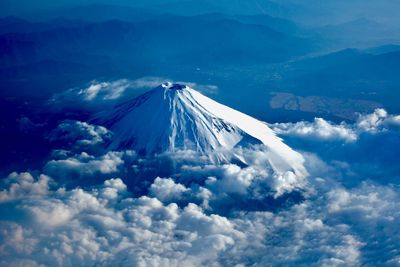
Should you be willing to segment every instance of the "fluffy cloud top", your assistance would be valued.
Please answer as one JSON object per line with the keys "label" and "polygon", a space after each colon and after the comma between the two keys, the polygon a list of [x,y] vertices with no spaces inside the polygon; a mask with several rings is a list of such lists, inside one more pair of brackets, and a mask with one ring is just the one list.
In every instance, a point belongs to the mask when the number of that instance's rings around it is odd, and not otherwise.
{"label": "fluffy cloud top", "polygon": [[90,155],[85,152],[64,158],[51,160],[44,166],[44,170],[49,174],[57,177],[65,182],[71,182],[75,179],[80,179],[80,182],[91,177],[96,176],[94,182],[104,175],[115,174],[121,171],[126,161],[128,163],[136,157],[136,153],[132,151],[116,152],[112,151],[98,157]]}
{"label": "fluffy cloud top", "polygon": [[376,109],[372,114],[362,115],[359,118],[357,122],[357,127],[360,132],[364,131],[369,132],[373,132],[385,130],[389,127],[398,126],[400,126],[400,116],[398,115],[389,115],[386,110],[382,109]]}
{"label": "fluffy cloud top", "polygon": [[[303,122],[279,124],[272,125],[285,139],[288,144],[304,152],[311,152],[330,166],[321,168],[328,172],[323,175],[334,175],[336,179],[349,186],[358,184],[362,181],[371,180],[378,183],[385,184],[399,184],[400,165],[396,163],[400,161],[400,150],[396,148],[400,147],[399,116],[388,114],[384,109],[378,109],[370,114],[360,115],[358,120],[352,124],[348,123],[335,124],[321,119],[326,127],[321,127],[319,123],[313,122]],[[308,167],[315,168],[313,165],[317,162],[316,157],[312,157],[308,162]]]}
{"label": "fluffy cloud top", "polygon": [[[132,197],[121,179],[115,178],[107,180],[102,184],[85,190],[78,188],[68,190],[50,183],[51,179],[42,175],[36,178],[27,173],[14,173],[5,179],[0,201],[0,209],[8,208],[10,218],[1,221],[0,240],[1,265],[14,266],[34,266],[45,265],[68,266],[112,266],[191,266],[212,265],[217,266],[252,265],[259,266],[272,265],[357,266],[366,262],[382,265],[393,265],[400,264],[397,251],[400,240],[396,227],[400,214],[396,204],[400,199],[399,192],[392,188],[367,184],[353,189],[346,189],[333,181],[318,179],[312,185],[319,191],[303,202],[277,212],[240,212],[231,217],[208,213],[198,205],[189,203],[181,207],[174,203],[164,203],[157,198],[148,196]],[[167,195],[160,191],[185,193],[188,189],[168,179],[157,178],[151,187],[151,195],[156,195],[168,202]],[[24,220],[16,219],[16,214]]]}
{"label": "fluffy cloud top", "polygon": [[[291,172],[275,174],[268,163],[268,151],[257,145],[235,151],[247,164],[233,159],[229,164],[212,164],[195,151],[180,151],[143,158],[134,151],[103,151],[99,149],[112,134],[106,128],[78,121],[63,121],[50,137],[64,145],[62,150],[56,149],[41,170],[21,173],[15,172],[0,180],[0,266],[242,266],[358,266],[363,265],[386,266],[400,266],[400,236],[398,232],[400,191],[398,182],[400,170],[396,165],[400,156],[396,149],[400,145],[399,116],[390,115],[381,108],[371,114],[363,115],[353,124],[348,123],[334,124],[323,119],[306,122],[272,125],[290,143],[303,150],[310,175],[308,179],[299,179]],[[106,87],[118,85],[103,84],[86,91],[89,98],[105,97]],[[118,86],[125,87],[122,81]]]}
{"label": "fluffy cloud top", "polygon": [[336,140],[349,142],[353,142],[358,139],[360,134],[367,132],[373,133],[385,131],[389,128],[398,127],[400,126],[400,115],[390,115],[383,109],[376,109],[372,114],[360,115],[356,123],[354,124],[349,124],[344,122],[337,124],[332,123],[322,118],[315,118],[313,122],[302,121],[295,123],[277,123],[272,125],[273,129],[278,133],[287,136],[295,136],[313,139],[332,140]]}
{"label": "fluffy cloud top", "polygon": [[184,185],[177,183],[175,183],[173,179],[170,178],[164,179],[157,177],[154,181],[152,185],[150,187],[150,194],[155,197],[156,197],[160,200],[165,202],[173,200],[178,200],[181,198],[182,194],[189,191]]}
{"label": "fluffy cloud top", "polygon": [[[20,205],[14,206],[12,212],[18,212],[29,218],[24,226],[14,222],[2,222],[1,238],[3,242],[0,248],[2,255],[2,265],[32,265],[49,264],[63,266],[117,265],[128,266],[179,266],[183,264],[190,266],[213,263],[220,253],[232,247],[237,240],[245,239],[245,235],[236,229],[228,219],[217,215],[206,215],[200,207],[194,204],[189,204],[181,210],[175,203],[165,205],[157,199],[144,196],[137,198],[131,198],[127,195],[126,188],[120,179],[111,179],[89,191],[74,189],[70,191],[60,188],[40,194],[31,194],[21,200]],[[13,187],[18,187],[22,184],[30,183],[30,187],[34,188],[38,182],[29,178],[27,183],[27,174],[14,174],[6,179],[12,179],[8,188],[2,192],[2,203],[12,203],[22,199],[14,193]]]}
{"label": "fluffy cloud top", "polygon": [[57,128],[50,133],[49,138],[52,142],[57,142],[59,143],[64,142],[64,146],[69,149],[73,149],[78,151],[89,150],[93,150],[97,149],[102,146],[111,139],[112,133],[104,127],[90,124],[86,122],[68,120],[59,124]]}
{"label": "fluffy cloud top", "polygon": [[357,140],[357,134],[354,129],[351,129],[348,125],[344,123],[337,125],[332,124],[322,118],[315,118],[313,122],[305,122],[303,121],[295,123],[280,123],[274,124],[274,130],[279,134],[288,135],[292,135],[311,138],[316,138],[325,140],[334,139],[338,140],[342,140],[350,142]]}

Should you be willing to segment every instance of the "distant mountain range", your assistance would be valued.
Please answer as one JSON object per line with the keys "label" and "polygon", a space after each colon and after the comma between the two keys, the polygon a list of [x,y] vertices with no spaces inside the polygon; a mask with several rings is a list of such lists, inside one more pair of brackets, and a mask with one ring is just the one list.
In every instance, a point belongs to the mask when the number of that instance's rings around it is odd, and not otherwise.
{"label": "distant mountain range", "polygon": [[[152,9],[146,1],[139,1],[129,7],[116,5],[92,5],[63,8],[43,15],[41,21],[32,21],[15,17],[0,18],[0,80],[0,95],[23,98],[29,93],[29,98],[47,99],[54,93],[84,84],[93,79],[110,80],[118,78],[128,78],[133,79],[145,76],[156,76],[220,86],[218,97],[233,106],[265,119],[269,116],[265,110],[270,99],[270,92],[290,93],[300,97],[317,96],[328,98],[372,101],[396,111],[398,98],[391,95],[399,86],[399,46],[389,40],[398,38],[386,26],[369,19],[358,19],[345,23],[315,28],[307,28],[287,19],[268,15],[272,9],[276,15],[277,7],[269,1],[257,6],[258,1],[249,1],[244,4],[236,0],[229,5],[227,0],[212,1],[175,1],[151,1]],[[383,45],[365,48],[366,44],[375,44],[377,39]],[[254,99],[266,99],[253,105]]]}
{"label": "distant mountain range", "polygon": [[[188,77],[187,73],[199,68],[211,72],[216,69],[284,62],[294,57],[306,54],[314,49],[312,41],[300,35],[296,26],[287,21],[266,16],[230,16],[219,14],[213,14],[197,16],[184,16],[162,15],[144,21],[133,15],[136,9],[126,11],[133,12],[131,21],[113,20],[91,22],[78,19],[56,19],[46,22],[31,22],[13,17],[4,18],[0,22],[0,59],[2,63],[0,67],[0,77],[5,88],[20,88],[28,86],[27,80],[31,85],[46,80],[57,79],[59,83],[70,85],[72,81],[78,84],[85,78],[92,79],[100,77],[113,77],[119,75],[133,77],[161,75],[171,76],[178,70],[183,73],[181,77]],[[124,16],[117,12],[119,18]],[[282,32],[278,30],[282,24]],[[42,90],[46,92],[46,84]]]}
{"label": "distant mountain range", "polygon": [[323,40],[324,46],[334,49],[338,49],[346,47],[350,47],[365,48],[389,43],[398,42],[400,37],[400,27],[395,27],[392,25],[388,25],[364,18],[360,18],[348,22],[335,25],[328,25],[314,29],[316,33],[320,35]]}

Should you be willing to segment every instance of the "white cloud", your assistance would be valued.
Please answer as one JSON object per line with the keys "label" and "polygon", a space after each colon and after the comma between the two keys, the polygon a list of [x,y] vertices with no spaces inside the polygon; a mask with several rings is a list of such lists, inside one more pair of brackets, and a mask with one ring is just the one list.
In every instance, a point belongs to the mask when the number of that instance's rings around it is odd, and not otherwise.
{"label": "white cloud", "polygon": [[154,88],[161,84],[165,82],[166,79],[159,77],[145,77],[134,80],[123,79],[117,80],[104,82],[100,82],[95,80],[89,83],[88,87],[77,90],[77,95],[85,101],[114,100],[119,98],[123,96],[128,90],[149,89]]}
{"label": "white cloud", "polygon": [[112,133],[104,127],[90,124],[86,122],[68,120],[59,124],[57,128],[52,131],[49,136],[49,139],[54,142],[58,142],[62,141],[66,143],[67,148],[72,149],[79,151],[100,149],[112,137]]}
{"label": "white cloud", "polygon": [[382,125],[385,120],[388,116],[387,112],[383,109],[376,109],[373,113],[365,115],[361,115],[358,120],[357,123],[357,127],[363,131],[376,131],[379,126]]}
{"label": "white cloud", "polygon": [[[38,199],[24,199],[19,204],[14,206],[12,212],[19,212],[26,213],[30,218],[21,224],[9,222],[2,222],[3,227],[0,233],[3,242],[0,248],[2,256],[2,265],[12,266],[29,262],[46,265],[55,263],[62,266],[117,265],[128,265],[179,266],[183,264],[190,266],[213,263],[221,252],[234,245],[236,239],[244,238],[243,234],[234,229],[228,219],[217,215],[205,215],[201,208],[194,204],[190,204],[182,210],[174,203],[165,205],[157,199],[144,196],[136,199],[125,197],[125,187],[120,179],[107,180],[104,184],[89,191],[74,189],[70,191],[63,189],[52,191]],[[116,202],[114,197],[110,200],[109,189],[114,190],[120,199]]]}
{"label": "white cloud", "polygon": [[[1,265],[14,266],[29,264],[44,265],[55,264],[65,266],[114,265],[195,266],[216,264],[220,266],[251,265],[260,266],[271,265],[356,266],[368,262],[383,265],[395,262],[400,237],[396,232],[400,214],[397,204],[400,199],[400,193],[393,188],[365,183],[351,189],[346,189],[330,178],[311,180],[313,189],[304,201],[275,211],[236,211],[227,218],[191,202],[179,207],[174,201],[202,193],[200,189],[188,188],[170,178],[157,178],[149,188],[149,196],[132,197],[122,179],[116,178],[106,180],[103,184],[86,189],[77,188],[67,189],[49,185],[50,178],[41,174],[36,179],[29,173],[13,173],[2,182],[0,209],[7,207],[8,213],[23,216],[23,221],[13,216],[1,220],[0,244]],[[375,243],[385,252],[377,252]],[[226,171],[231,174],[236,173],[234,168]],[[209,182],[216,182],[210,178]]]}
{"label": "white cloud", "polygon": [[151,185],[149,190],[151,195],[158,198],[160,200],[164,202],[167,202],[173,200],[179,200],[182,194],[189,191],[184,185],[177,183],[175,183],[173,179],[169,178],[164,178],[157,177]]}
{"label": "white cloud", "polygon": [[364,115],[360,115],[360,116],[356,124],[359,131],[362,132],[375,132],[387,130],[388,127],[399,126],[400,126],[400,116],[398,115],[390,115],[386,110],[382,109],[376,109],[373,113]]}
{"label": "white cloud", "polygon": [[180,176],[183,181],[188,180],[200,182],[206,181],[205,187],[216,195],[237,194],[254,197],[255,191],[259,190],[261,186],[263,190],[262,197],[271,196],[280,197],[286,193],[290,193],[296,190],[301,190],[305,188],[306,183],[306,179],[302,176],[290,171],[283,173],[278,173],[273,170],[269,161],[270,155],[269,151],[261,146],[256,145],[248,148],[233,148],[230,152],[235,155],[239,155],[242,161],[247,162],[247,164],[236,164],[232,163],[226,164],[211,164],[201,161],[199,156],[192,155],[193,161],[187,162],[181,167]]}
{"label": "white cloud", "polygon": [[97,157],[88,154],[84,152],[64,159],[51,160],[45,165],[44,170],[51,175],[61,178],[69,179],[73,177],[83,178],[84,177],[102,174],[114,174],[119,172],[121,167],[123,167],[124,163],[124,159],[132,159],[136,157],[136,153],[132,151],[128,151],[120,152],[111,151],[101,156]]}
{"label": "white cloud", "polygon": [[4,202],[11,201],[22,198],[31,198],[37,196],[45,195],[48,193],[49,185],[51,178],[45,175],[40,175],[37,181],[30,173],[26,172],[21,173],[13,172],[0,182],[7,188],[0,191],[0,202]]}
{"label": "white cloud", "polygon": [[[348,186],[358,184],[364,180],[372,180],[379,183],[386,184],[392,183],[397,185],[400,169],[400,165],[395,163],[400,160],[400,150],[396,148],[400,145],[400,128],[398,122],[399,115],[392,115],[381,109],[377,109],[372,114],[361,115],[357,121],[352,124],[348,123],[335,124],[330,122],[324,121],[329,125],[321,130],[317,123],[303,122],[279,124],[274,124],[279,132],[288,144],[300,151],[314,153],[328,165],[323,168],[327,171],[324,175],[334,176],[344,184]],[[316,169],[321,167],[314,166],[317,161],[315,157],[307,159],[308,168]],[[326,131],[325,128],[332,128],[339,129],[342,131]],[[319,134],[322,130],[325,134]]]}
{"label": "white cloud", "polygon": [[294,123],[278,123],[273,125],[273,129],[279,134],[288,135],[311,138],[315,138],[325,140],[343,140],[349,142],[357,140],[357,133],[352,129],[347,124],[343,123],[335,125],[321,118],[315,118],[313,122],[305,122],[305,121]]}
{"label": "white cloud", "polygon": [[[167,153],[151,158],[142,158],[132,151],[112,151],[102,155],[93,155],[79,150],[86,146],[102,144],[108,133],[107,129],[81,122],[66,121],[59,129],[76,149],[57,151],[42,169],[45,174],[13,173],[0,181],[0,266],[183,266],[288,266],[299,265],[322,266],[358,266],[367,264],[383,266],[395,266],[399,264],[400,237],[398,233],[400,191],[396,184],[372,182],[364,177],[364,182],[353,183],[351,187],[346,187],[344,180],[354,181],[354,176],[361,176],[360,168],[343,155],[333,152],[336,144],[345,154],[371,141],[376,152],[376,141],[385,149],[395,147],[380,134],[398,134],[395,130],[400,119],[379,109],[371,114],[363,116],[354,124],[334,124],[321,119],[310,122],[273,125],[288,137],[298,137],[304,144],[305,137],[318,143],[312,146],[319,152],[326,149],[327,159],[311,153],[305,155],[307,167],[311,175],[308,180],[297,177],[291,172],[277,174],[269,167],[267,150],[254,146],[236,152],[246,163],[211,164],[194,151],[179,151],[175,154]],[[390,153],[389,161],[384,157],[385,168],[367,169],[367,173],[378,171],[381,179],[390,174],[394,159]],[[295,192],[301,192],[300,199],[289,197]],[[357,158],[362,159],[362,152],[356,151]],[[170,174],[161,178],[158,172]],[[362,161],[370,167],[372,161]]]}
{"label": "white cloud", "polygon": [[206,85],[182,81],[174,81],[170,79],[161,77],[144,77],[133,80],[123,79],[108,81],[100,81],[94,80],[90,82],[83,88],[72,88],[62,93],[56,94],[51,98],[50,103],[56,110],[64,108],[69,108],[83,110],[98,110],[107,105],[112,105],[125,99],[136,96],[146,90],[152,89],[166,82],[183,83],[197,90],[207,94],[214,94],[218,91],[218,87],[215,85]]}
{"label": "white cloud", "polygon": [[386,131],[391,128],[400,126],[400,115],[389,115],[385,110],[380,108],[375,110],[374,112],[370,114],[360,115],[357,121],[353,124],[349,124],[344,122],[337,124],[328,121],[322,118],[315,118],[313,122],[302,121],[294,123],[276,123],[271,125],[276,132],[284,136],[291,136],[316,140],[335,140],[349,142],[357,141],[360,135],[364,133],[376,133]]}

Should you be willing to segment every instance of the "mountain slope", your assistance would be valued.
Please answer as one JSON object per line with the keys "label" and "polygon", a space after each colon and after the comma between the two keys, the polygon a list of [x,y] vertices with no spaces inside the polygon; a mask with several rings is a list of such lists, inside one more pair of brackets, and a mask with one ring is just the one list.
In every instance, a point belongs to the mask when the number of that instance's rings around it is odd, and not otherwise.
{"label": "mountain slope", "polygon": [[214,162],[224,162],[233,157],[244,160],[240,155],[233,155],[236,147],[240,146],[245,147],[249,144],[264,144],[268,150],[268,160],[274,171],[281,173],[293,170],[296,174],[304,176],[306,172],[303,166],[303,157],[283,143],[281,139],[264,123],[247,115],[219,103],[184,85],[167,83],[134,99],[119,105],[110,111],[105,111],[97,115],[96,119],[114,132],[113,142],[109,145],[109,149],[134,149],[144,154],[149,154],[165,152],[175,152],[179,150],[193,150],[199,152]]}

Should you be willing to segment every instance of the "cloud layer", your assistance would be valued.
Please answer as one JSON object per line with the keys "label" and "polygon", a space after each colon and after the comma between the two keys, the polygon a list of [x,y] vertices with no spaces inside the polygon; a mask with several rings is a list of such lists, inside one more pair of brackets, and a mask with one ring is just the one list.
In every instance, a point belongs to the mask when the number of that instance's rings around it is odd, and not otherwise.
{"label": "cloud layer", "polygon": [[203,265],[230,266],[239,264],[256,266],[306,264],[318,266],[357,266],[367,262],[378,264],[399,265],[398,246],[400,239],[396,229],[400,214],[397,205],[400,195],[394,188],[365,184],[352,189],[346,189],[335,182],[318,178],[313,184],[318,193],[311,195],[303,202],[277,212],[239,212],[229,217],[209,213],[199,205],[191,203],[181,207],[172,201],[183,196],[189,190],[170,179],[157,178],[152,185],[149,196],[133,198],[120,178],[107,179],[103,184],[85,190],[78,188],[70,190],[52,185],[52,179],[44,175],[34,177],[28,173],[13,173],[3,181],[5,185],[0,194],[1,209],[8,208],[7,218],[3,218],[0,236],[2,243],[0,247],[2,265],[13,266],[36,266],[43,265],[74,266],[109,265],[134,266],[197,266]]}
{"label": "cloud layer", "polygon": [[395,129],[396,128],[400,127],[400,115],[390,115],[383,109],[376,109],[372,114],[360,115],[356,123],[354,124],[348,124],[344,122],[338,124],[334,124],[322,118],[315,118],[313,122],[302,121],[295,123],[277,123],[272,125],[274,130],[278,133],[287,136],[295,136],[303,138],[323,140],[340,140],[348,142],[353,142],[357,140],[362,133],[377,133]]}
{"label": "cloud layer", "polygon": [[[386,184],[388,183],[399,184],[400,168],[397,163],[400,159],[400,153],[398,148],[400,145],[400,127],[398,115],[391,115],[383,109],[378,109],[370,114],[360,115],[358,120],[354,124],[345,123],[335,124],[322,119],[315,119],[314,122],[304,122],[277,124],[271,125],[274,129],[283,136],[287,143],[301,150],[313,153],[330,165],[330,170],[336,170],[335,177],[347,185],[360,183],[360,181],[371,180],[375,182]],[[314,162],[315,158],[309,161]]]}
{"label": "cloud layer", "polygon": [[[236,154],[244,158],[247,165],[234,159],[227,164],[212,164],[195,151],[180,151],[148,157],[139,156],[135,151],[104,151],[104,146],[113,135],[106,128],[79,121],[62,121],[48,136],[55,146],[51,156],[41,168],[25,172],[14,172],[0,180],[0,266],[7,266],[215,266],[276,266],[299,265],[324,266],[358,266],[363,265],[400,266],[400,236],[397,231],[400,214],[399,168],[396,163],[400,158],[400,153],[395,148],[400,146],[399,116],[391,115],[381,108],[372,113],[360,116],[357,122],[335,124],[320,118],[312,121],[271,125],[290,145],[303,151],[310,176],[306,179],[299,179],[291,173],[275,174],[268,163],[268,151],[257,145],[237,149]],[[96,93],[95,98],[104,95]]]}

